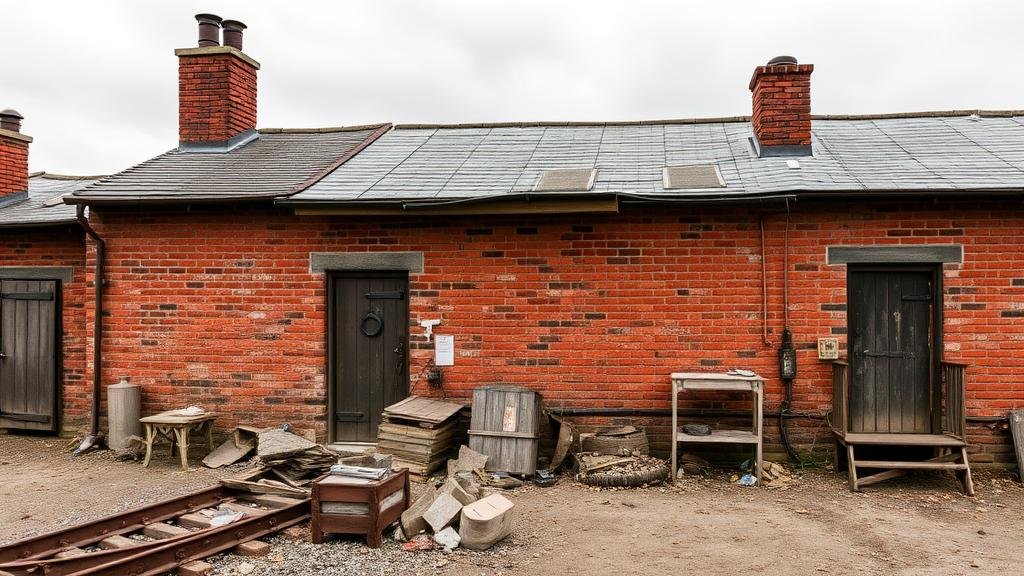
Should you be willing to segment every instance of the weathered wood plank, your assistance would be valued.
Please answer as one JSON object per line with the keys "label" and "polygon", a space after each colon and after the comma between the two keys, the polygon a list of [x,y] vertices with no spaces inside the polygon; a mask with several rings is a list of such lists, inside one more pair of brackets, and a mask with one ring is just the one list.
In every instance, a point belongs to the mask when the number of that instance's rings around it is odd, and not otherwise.
{"label": "weathered wood plank", "polygon": [[1014,442],[1018,468],[1018,476],[1024,483],[1024,409],[1010,411],[1009,418],[1012,435]]}

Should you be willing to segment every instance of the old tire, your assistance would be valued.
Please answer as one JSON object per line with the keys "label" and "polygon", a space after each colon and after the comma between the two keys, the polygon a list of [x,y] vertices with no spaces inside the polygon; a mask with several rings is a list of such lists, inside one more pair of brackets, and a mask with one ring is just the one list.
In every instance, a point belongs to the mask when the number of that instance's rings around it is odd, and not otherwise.
{"label": "old tire", "polygon": [[605,487],[634,487],[646,484],[654,484],[665,480],[669,474],[669,467],[665,462],[642,471],[620,474],[601,472],[582,477],[579,481],[587,485]]}
{"label": "old tire", "polygon": [[615,436],[603,436],[599,434],[582,438],[582,452],[606,455],[630,456],[635,452],[644,455],[649,455],[649,444],[645,433],[642,429],[630,434]]}

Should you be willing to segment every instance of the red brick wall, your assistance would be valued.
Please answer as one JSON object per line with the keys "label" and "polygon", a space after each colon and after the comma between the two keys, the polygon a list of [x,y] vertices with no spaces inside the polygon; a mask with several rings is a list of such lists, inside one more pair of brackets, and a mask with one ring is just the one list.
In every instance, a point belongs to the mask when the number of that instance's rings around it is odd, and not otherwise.
{"label": "red brick wall", "polygon": [[76,226],[17,229],[0,229],[0,266],[70,266],[74,268],[73,281],[62,285],[62,345],[63,367],[62,390],[63,403],[62,428],[67,431],[78,431],[86,424],[89,414],[91,388],[85,377],[86,338],[85,329],[85,254],[82,231]]}
{"label": "red brick wall", "polygon": [[752,127],[761,146],[807,146],[811,144],[811,121],[810,78],[814,65],[798,65],[761,66],[756,68],[749,86],[752,93]]}
{"label": "red brick wall", "polygon": [[[540,388],[551,407],[668,408],[669,372],[685,369],[721,370],[744,366],[769,376],[766,410],[776,409],[780,397],[775,348],[763,345],[759,215],[748,209],[703,210],[661,209],[611,215],[496,218],[353,219],[296,217],[267,211],[138,213],[94,212],[98,230],[109,240],[109,284],[105,383],[125,373],[143,386],[146,411],[197,403],[225,412],[220,425],[290,423],[325,430],[325,276],[308,272],[310,251],[424,251],[425,270],[410,277],[413,391],[431,393],[418,376],[433,353],[416,322],[426,318],[444,318],[435,332],[456,335],[456,366],[444,369],[448,397],[467,398],[475,385],[501,382]],[[834,335],[845,341],[845,267],[825,265],[825,245],[963,243],[966,263],[945,266],[945,341],[947,358],[972,363],[968,404],[969,415],[1003,415],[1008,407],[1024,407],[1024,357],[1019,353],[1024,331],[1024,211],[1011,205],[975,203],[797,206],[790,223],[790,322],[800,352],[793,410],[822,414],[831,406],[830,365],[816,360],[816,338]],[[782,327],[782,256],[784,215],[776,213],[767,218],[770,341],[777,343]],[[983,458],[1005,458],[1005,439],[972,430],[975,440],[999,440]],[[794,422],[796,438],[809,442],[821,421]],[[740,404],[721,397],[701,407],[730,408]]]}
{"label": "red brick wall", "polygon": [[26,191],[28,187],[28,143],[11,138],[0,136],[0,196],[13,193]]}
{"label": "red brick wall", "polygon": [[184,142],[202,142],[226,140],[244,131],[255,128],[257,111],[257,69],[241,58],[231,53],[200,55],[183,55],[179,57],[179,141]]}

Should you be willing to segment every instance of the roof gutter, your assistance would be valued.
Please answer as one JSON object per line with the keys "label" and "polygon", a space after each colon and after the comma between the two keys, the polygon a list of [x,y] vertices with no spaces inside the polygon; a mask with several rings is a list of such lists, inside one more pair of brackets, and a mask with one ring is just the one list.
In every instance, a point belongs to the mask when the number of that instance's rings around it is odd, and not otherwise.
{"label": "roof gutter", "polygon": [[84,231],[95,243],[96,251],[96,261],[94,275],[94,325],[92,391],[92,403],[90,433],[75,452],[76,456],[95,447],[102,441],[102,436],[99,432],[99,420],[101,385],[102,362],[101,349],[103,337],[103,326],[102,322],[103,310],[102,306],[105,281],[105,242],[91,226],[85,214],[85,206],[77,205],[77,221]]}

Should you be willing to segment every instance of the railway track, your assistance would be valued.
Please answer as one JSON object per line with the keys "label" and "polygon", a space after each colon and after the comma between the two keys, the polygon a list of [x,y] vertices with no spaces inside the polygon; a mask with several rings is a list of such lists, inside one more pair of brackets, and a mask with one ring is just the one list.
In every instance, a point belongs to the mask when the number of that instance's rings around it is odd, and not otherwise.
{"label": "railway track", "polygon": [[[87,575],[146,576],[167,573],[186,563],[228,550],[243,542],[264,536],[310,518],[310,500],[249,493],[219,486],[111,516],[70,528],[25,539],[0,548],[0,576],[83,576]],[[216,509],[239,513],[243,516],[230,524],[214,527],[212,520]]]}

